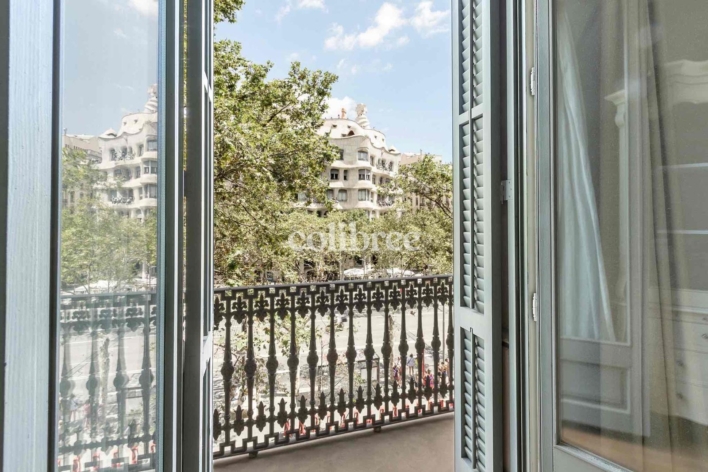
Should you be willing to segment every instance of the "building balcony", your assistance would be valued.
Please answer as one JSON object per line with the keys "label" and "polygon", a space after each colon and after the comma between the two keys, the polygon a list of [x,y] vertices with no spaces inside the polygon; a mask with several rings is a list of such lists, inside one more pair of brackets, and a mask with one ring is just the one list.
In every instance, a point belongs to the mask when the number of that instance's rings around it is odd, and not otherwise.
{"label": "building balcony", "polygon": [[114,197],[109,200],[112,205],[124,207],[134,205],[132,204],[136,202],[134,198],[129,196],[124,196],[126,197]]}
{"label": "building balcony", "polygon": [[446,472],[453,471],[453,444],[454,422],[452,414],[446,414],[430,419],[393,426],[378,434],[373,431],[359,433],[264,453],[254,460],[244,457],[216,460],[214,468],[217,472],[278,472],[286,470],[290,472],[304,472],[325,471],[348,472],[374,471],[379,472],[412,471],[433,471]]}
{"label": "building balcony", "polygon": [[[453,385],[447,367],[454,354],[452,319],[452,276],[431,276],[418,278],[348,281],[314,284],[270,286],[217,290],[215,302],[214,395],[214,458],[254,454],[262,451],[364,431],[375,430],[451,412],[453,408]],[[411,368],[405,365],[410,355]]]}
{"label": "building balcony", "polygon": [[141,184],[157,184],[157,174],[148,174],[142,173],[139,180]]}
{"label": "building balcony", "polygon": [[[216,464],[220,470],[280,470],[293,458],[316,448],[319,452],[308,461],[297,462],[302,470],[359,470],[369,460],[372,470],[403,470],[428,463],[430,468],[452,458],[453,381],[448,370],[454,356],[452,298],[452,276],[442,276],[216,289],[214,299],[213,404],[214,459],[233,458]],[[156,411],[155,358],[157,296],[153,291],[66,296],[62,298],[59,327],[62,338],[60,360],[58,471],[89,470],[154,470],[155,437],[153,429]],[[256,462],[246,459],[263,453]],[[411,355],[411,368],[404,364]]]}

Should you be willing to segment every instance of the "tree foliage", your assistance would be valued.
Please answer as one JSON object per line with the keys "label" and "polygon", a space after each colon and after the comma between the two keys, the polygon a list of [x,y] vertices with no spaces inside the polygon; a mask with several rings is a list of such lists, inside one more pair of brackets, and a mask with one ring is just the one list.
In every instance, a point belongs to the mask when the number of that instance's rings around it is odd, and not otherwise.
{"label": "tree foliage", "polygon": [[403,195],[410,202],[412,198],[419,198],[425,208],[439,212],[452,221],[452,200],[453,186],[451,165],[437,162],[432,155],[426,154],[421,160],[404,166],[400,166],[399,173],[384,189],[384,194],[398,196]]}
{"label": "tree foliage", "polygon": [[94,159],[83,150],[64,148],[62,156],[62,189],[66,203],[62,209],[61,248],[61,282],[63,290],[74,290],[81,287],[87,294],[97,290],[95,284],[99,281],[106,283],[98,290],[119,291],[132,283],[142,265],[153,266],[156,262],[156,217],[150,214],[143,221],[127,218],[105,204],[101,199],[102,192],[110,190],[103,172],[99,170]]}
{"label": "tree foliage", "polygon": [[290,254],[285,244],[291,232],[293,205],[299,193],[304,192],[324,200],[327,184],[322,179],[323,170],[337,157],[337,149],[318,133],[336,75],[326,72],[309,70],[297,62],[293,62],[286,78],[268,79],[272,64],[260,65],[242,57],[240,44],[232,41],[218,41],[215,46],[215,133],[214,137],[215,167],[215,270],[218,283],[237,284],[262,282],[266,270],[281,270]]}

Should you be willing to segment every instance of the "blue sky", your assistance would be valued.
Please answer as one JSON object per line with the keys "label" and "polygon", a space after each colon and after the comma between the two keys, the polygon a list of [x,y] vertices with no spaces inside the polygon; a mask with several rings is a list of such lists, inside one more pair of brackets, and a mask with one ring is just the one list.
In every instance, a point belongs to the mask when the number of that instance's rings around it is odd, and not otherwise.
{"label": "blue sky", "polygon": [[328,70],[340,76],[333,89],[332,109],[336,114],[344,106],[352,118],[356,103],[366,103],[371,125],[387,134],[387,142],[404,152],[428,152],[443,155],[446,162],[451,160],[451,76],[450,1],[445,0],[247,0],[236,24],[222,24],[217,27],[217,39],[232,39],[242,43],[244,57],[259,63],[274,62],[272,77],[285,76],[292,60],[298,60],[307,68]]}
{"label": "blue sky", "polygon": [[156,0],[64,0],[63,48],[62,53],[63,81],[62,126],[70,134],[101,134],[109,128],[118,129],[125,114],[142,110],[148,98],[147,89],[157,82],[158,36],[157,9]]}
{"label": "blue sky", "polygon": [[[371,125],[386,133],[389,143],[404,152],[423,151],[442,155],[450,162],[451,146],[451,113],[450,0],[247,0],[236,25],[222,24],[217,27],[217,38],[233,39],[242,42],[244,56],[261,64],[269,60],[275,64],[271,77],[285,76],[291,61],[299,60],[308,68],[328,70],[340,76],[333,90],[332,108],[336,114],[344,106],[354,118],[355,103],[367,103]],[[157,81],[157,0],[73,0],[65,2],[63,65],[64,69],[63,126],[71,134],[100,134],[109,128],[118,129],[123,114],[142,110],[147,98],[147,88]]]}

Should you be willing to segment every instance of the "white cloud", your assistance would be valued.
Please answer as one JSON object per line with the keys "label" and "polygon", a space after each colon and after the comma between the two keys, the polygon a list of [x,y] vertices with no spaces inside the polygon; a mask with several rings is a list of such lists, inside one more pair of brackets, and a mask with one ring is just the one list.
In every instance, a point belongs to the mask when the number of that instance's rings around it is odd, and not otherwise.
{"label": "white cloud", "polygon": [[340,117],[341,111],[342,109],[346,109],[347,117],[353,120],[356,116],[356,101],[348,96],[344,96],[346,97],[340,99],[335,97],[330,98],[328,102],[328,110],[323,117],[328,118],[335,118]]}
{"label": "white cloud", "polygon": [[324,0],[298,0],[297,5],[298,9],[309,9],[307,8],[316,9],[325,9],[325,4]]}
{"label": "white cloud", "polygon": [[405,45],[408,44],[410,40],[408,36],[401,36],[396,40],[395,45],[396,47],[400,47]]}
{"label": "white cloud", "polygon": [[450,27],[448,19],[450,15],[450,10],[443,10],[433,11],[433,2],[427,0],[419,3],[416,8],[415,14],[411,20],[411,23],[414,27],[424,38],[435,34],[449,31]]}
{"label": "white cloud", "polygon": [[393,65],[390,63],[382,64],[381,59],[375,59],[367,63],[351,63],[346,59],[341,59],[338,63],[336,67],[338,74],[343,75],[355,75],[360,73],[371,74],[378,74],[388,72],[393,69]]}
{"label": "white cloud", "polygon": [[129,6],[144,15],[152,17],[157,17],[158,13],[158,0],[129,0]]}
{"label": "white cloud", "polygon": [[352,34],[346,35],[344,33],[344,29],[341,25],[334,23],[331,28],[330,31],[332,35],[325,40],[325,49],[332,50],[342,49],[345,50],[352,50],[355,46],[357,42],[357,35]]}
{"label": "white cloud", "polygon": [[115,36],[119,37],[120,38],[127,39],[128,37],[122,29],[118,28],[115,28],[113,32]]}
{"label": "white cloud", "polygon": [[282,6],[281,7],[276,14],[275,18],[278,23],[280,23],[284,17],[288,15],[290,13],[291,9],[291,4],[292,3],[288,2]]}
{"label": "white cloud", "polygon": [[293,9],[317,9],[326,10],[325,0],[286,0],[285,2],[278,11],[275,18],[277,22],[281,22],[283,18],[289,14]]}
{"label": "white cloud", "polygon": [[403,17],[403,10],[392,3],[385,2],[379,9],[374,19],[374,24],[361,33],[355,34],[345,34],[343,26],[335,23],[330,30],[331,36],[325,39],[325,49],[332,50],[351,50],[358,46],[362,48],[371,48],[382,44],[389,34],[405,25],[407,20]]}
{"label": "white cloud", "polygon": [[300,56],[299,57],[299,53],[295,52],[294,52],[289,55],[288,54],[287,60],[290,62],[298,60]]}

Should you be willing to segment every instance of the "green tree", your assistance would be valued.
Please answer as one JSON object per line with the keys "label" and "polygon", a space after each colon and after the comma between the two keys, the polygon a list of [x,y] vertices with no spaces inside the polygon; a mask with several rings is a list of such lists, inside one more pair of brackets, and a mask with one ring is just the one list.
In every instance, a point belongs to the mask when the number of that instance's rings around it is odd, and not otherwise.
{"label": "green tree", "polygon": [[400,167],[397,176],[384,189],[383,194],[398,197],[404,196],[410,203],[412,198],[418,197],[426,209],[438,211],[452,221],[453,215],[452,202],[453,186],[451,165],[437,162],[432,155],[426,154],[420,161]]}
{"label": "green tree", "polygon": [[[394,248],[379,244],[379,250],[374,255],[380,268],[393,267],[422,272],[428,274],[444,274],[451,273],[453,252],[452,165],[437,162],[432,155],[425,155],[420,161],[400,167],[398,175],[388,184],[382,187],[381,195],[396,198],[396,211],[387,213],[374,223],[375,230],[384,233],[395,231],[411,235],[416,241],[413,245],[417,249],[411,250],[400,245]],[[415,207],[412,202],[416,199],[421,203]]]}
{"label": "green tree", "polygon": [[265,271],[274,270],[288,274],[291,254],[286,245],[291,229],[289,215],[296,211],[293,204],[301,192],[313,199],[324,202],[327,185],[322,176],[326,166],[338,156],[337,148],[329,144],[327,138],[318,134],[336,76],[328,72],[311,71],[294,61],[286,78],[268,79],[272,64],[256,64],[242,57],[240,44],[232,41],[220,41],[215,44],[215,181],[215,272],[218,283],[233,284],[261,283],[265,281]]}
{"label": "green tree", "polygon": [[97,163],[92,156],[82,150],[64,148],[62,156],[62,189],[66,203],[62,209],[61,248],[61,288],[68,291],[81,286],[88,294],[94,289],[92,284],[103,280],[107,285],[101,290],[120,291],[135,278],[138,268],[143,264],[155,264],[157,235],[154,216],[146,218],[146,223],[127,218],[104,204],[100,196],[114,187],[107,184],[105,174],[97,168]]}

